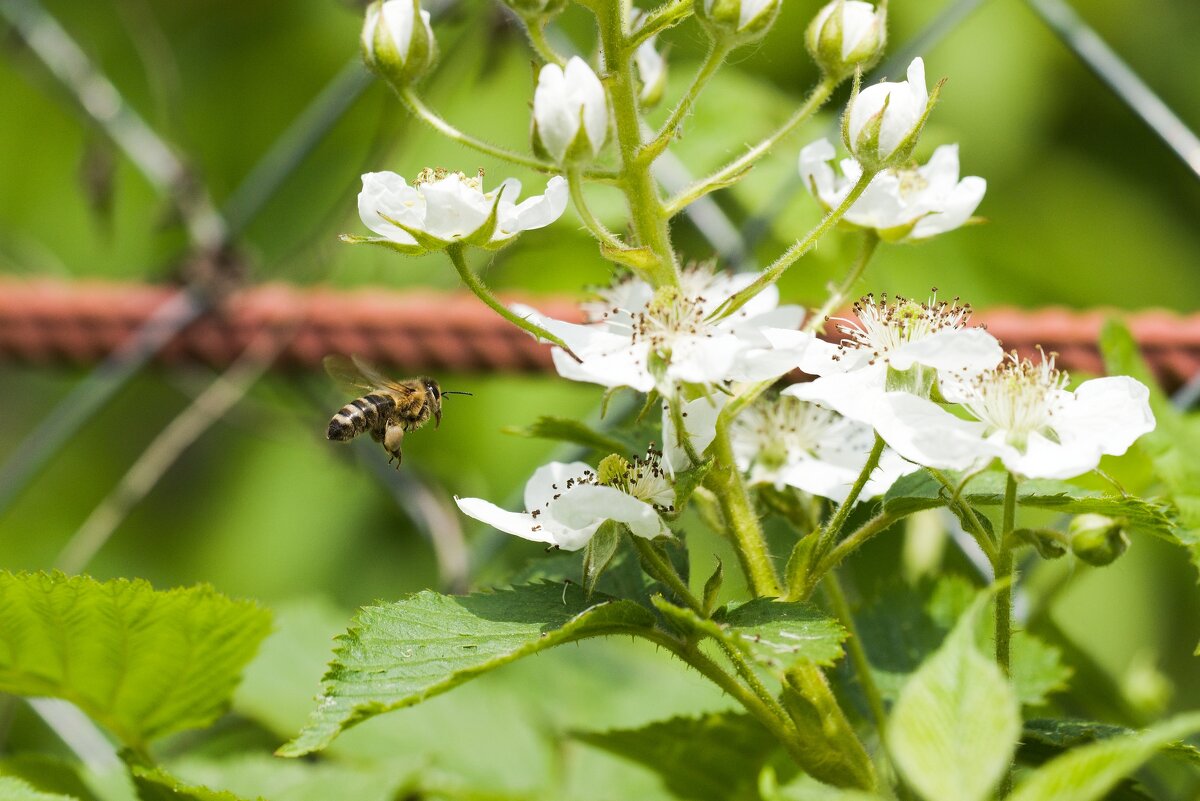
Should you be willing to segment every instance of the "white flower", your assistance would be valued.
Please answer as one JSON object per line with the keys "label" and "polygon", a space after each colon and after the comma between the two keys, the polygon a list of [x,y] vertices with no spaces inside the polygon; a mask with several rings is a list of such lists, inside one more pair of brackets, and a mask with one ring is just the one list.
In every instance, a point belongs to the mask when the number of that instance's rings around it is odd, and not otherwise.
{"label": "white flower", "polygon": [[565,210],[568,194],[566,182],[561,176],[551,177],[544,195],[530,197],[519,204],[515,203],[522,185],[515,179],[506,179],[497,188],[485,193],[482,188],[482,174],[471,179],[461,173],[426,169],[409,187],[401,176],[391,172],[366,173],[362,176],[363,188],[358,197],[358,208],[363,223],[383,238],[377,239],[345,237],[348,241],[386,244],[405,253],[421,253],[461,242],[483,247],[499,247],[522,231],[543,227],[555,221]]}
{"label": "white flower", "polygon": [[[715,439],[718,417],[729,399],[727,395],[719,394],[712,396],[705,396],[680,404],[684,430],[695,453],[702,454]],[[662,462],[664,469],[672,475],[679,471],[693,467],[692,462],[677,433],[668,404],[663,404],[662,427],[664,444]]]}
{"label": "white flower", "polygon": [[910,150],[923,123],[929,101],[929,95],[926,88],[924,64],[920,57],[911,61],[905,82],[881,82],[865,89],[852,98],[845,119],[845,137],[848,149],[861,163],[884,165],[894,155],[908,156],[901,150]]}
{"label": "white flower", "polygon": [[[839,502],[844,500],[863,469],[874,446],[874,433],[869,426],[843,417],[834,412],[789,396],[782,396],[775,400],[759,401],[741,413],[731,428],[732,445],[739,469],[746,473],[753,484],[770,484],[779,489],[788,486]],[[898,478],[920,468],[902,459],[894,450],[884,448],[878,465],[870,476],[859,499],[865,500],[884,494]]]}
{"label": "white flower", "polygon": [[605,91],[602,83],[585,61],[573,56],[568,62],[565,70],[554,63],[545,65],[540,71],[533,104],[533,138],[556,162],[561,163],[572,158],[593,157],[598,154],[607,136],[608,126],[608,109]]}
{"label": "white flower", "polygon": [[[945,145],[936,149],[926,165],[888,168],[879,173],[845,215],[842,220],[862,228],[874,229],[884,240],[893,242],[926,239],[957,228],[969,220],[986,192],[986,181],[981,177],[969,176],[959,180],[958,145]],[[825,138],[802,148],[799,159],[800,175],[811,193],[828,209],[836,208],[845,198],[862,174],[862,169],[852,158],[841,161],[843,177],[836,174],[829,162],[836,155],[833,145]]]}
{"label": "white flower", "polygon": [[[826,74],[837,76],[848,74],[858,66],[868,67],[880,56],[886,40],[886,10],[876,10],[871,3],[854,0],[834,0],[822,8],[806,30],[806,45],[810,54]],[[840,16],[834,16],[840,10]]]}
{"label": "white flower", "polygon": [[399,83],[410,81],[429,67],[434,58],[435,42],[428,12],[419,8],[418,0],[387,0],[368,7],[361,36],[361,43],[364,60],[369,67]]}
{"label": "white flower", "polygon": [[[783,393],[821,404],[857,421],[872,425],[887,390],[904,390],[927,396],[937,382],[948,375],[977,373],[995,366],[1004,356],[999,342],[982,328],[966,328],[971,306],[932,299],[924,304],[901,297],[889,302],[886,294],[878,301],[870,294],[853,305],[858,321],[839,320],[837,328],[845,338],[836,346],[817,340],[808,347],[799,366],[802,371],[819,376],[815,381],[788,387]],[[780,334],[768,331],[768,336],[783,346]]]}
{"label": "white flower", "polygon": [[1068,479],[1096,468],[1103,454],[1121,455],[1138,437],[1154,429],[1155,423],[1148,401],[1149,391],[1142,383],[1123,375],[1085,381],[1073,392],[1065,390],[1069,376],[1055,368],[1053,353],[1037,363],[1011,355],[999,367],[967,378],[942,383],[945,399],[959,404],[967,419],[954,415],[928,400],[904,393],[887,393],[876,424],[880,435],[905,458],[929,467],[960,470],[976,469],[998,457],[1008,470],[1026,477]]}
{"label": "white flower", "polygon": [[595,472],[583,462],[566,463],[552,462],[537,469],[526,485],[524,496],[526,513],[510,512],[479,498],[455,498],[462,513],[505,532],[528,540],[547,543],[571,552],[584,547],[603,522],[611,520],[625,524],[633,534],[649,539],[669,533],[658,511],[674,511],[674,490],[653,456],[635,461],[623,476],[619,476],[611,483],[619,486],[598,484]]}
{"label": "white flower", "polygon": [[778,290],[772,286],[760,293],[737,312],[715,323],[706,320],[725,300],[753,281],[755,275],[714,273],[707,267],[694,267],[683,271],[680,288],[668,287],[655,291],[638,279],[630,279],[600,293],[601,301],[585,306],[592,322],[583,326],[545,318],[526,306],[513,309],[564,341],[579,358],[579,363],[557,348],[552,353],[556,368],[563,377],[610,387],[625,386],[644,392],[657,388],[664,396],[673,397],[681,383],[710,386],[730,381],[760,381],[783,374],[796,365],[804,349],[814,338],[793,331],[797,338],[783,347],[774,347],[765,333],[772,328],[795,329],[803,322],[804,310],[797,306],[778,307]]}

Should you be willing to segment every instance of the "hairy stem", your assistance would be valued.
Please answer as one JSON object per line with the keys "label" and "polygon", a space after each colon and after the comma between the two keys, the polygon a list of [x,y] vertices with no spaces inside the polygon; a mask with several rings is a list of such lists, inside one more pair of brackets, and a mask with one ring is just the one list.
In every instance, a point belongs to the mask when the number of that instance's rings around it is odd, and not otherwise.
{"label": "hairy stem", "polygon": [[812,581],[818,581],[827,573],[833,570],[852,553],[872,537],[888,528],[901,518],[884,512],[872,518],[841,541],[821,558],[813,572]]}
{"label": "hairy stem", "polygon": [[840,81],[826,75],[813,89],[803,103],[781,127],[739,157],[711,175],[686,188],[670,200],[667,205],[668,214],[675,215],[700,198],[718,189],[727,186],[769,152],[777,144],[807,120],[826,102]]}
{"label": "hairy stem", "polygon": [[959,517],[967,523],[966,528],[978,544],[991,564],[996,565],[999,555],[998,548],[982,525],[974,509],[959,497],[959,488],[940,470],[933,468],[925,468],[949,493],[948,503],[951,508],[958,511]]}
{"label": "hairy stem", "polygon": [[643,157],[652,160],[662,153],[678,134],[683,121],[701,92],[731,50],[727,44],[715,44],[710,47],[709,52],[684,96],[679,101],[654,139],[643,148]]}
{"label": "hairy stem", "polygon": [[651,541],[635,535],[631,538],[648,575],[664,583],[690,608],[702,617],[706,617],[702,603],[695,597],[669,560],[656,547]]}
{"label": "hairy stem", "polygon": [[736,547],[740,563],[756,597],[779,597],[780,584],[768,550],[764,534],[747,489],[735,461],[726,425],[719,420],[713,446],[716,463],[706,479],[706,486],[716,495],[731,537]]}
{"label": "hairy stem", "polygon": [[802,239],[797,241],[774,262],[763,271],[753,283],[727,300],[711,315],[710,319],[720,319],[734,313],[765,288],[779,279],[786,270],[813,248],[819,239],[839,221],[866,189],[874,178],[876,173],[865,171],[843,201],[826,215],[818,225]]}
{"label": "hairy stem", "polygon": [[1007,675],[1009,671],[1012,619],[1012,606],[1014,562],[1013,555],[1009,545],[1014,527],[1017,489],[1017,482],[1013,474],[1008,473],[1003,509],[1002,533],[1000,539],[999,553],[995,562],[995,578],[999,586],[996,597],[995,608],[995,653],[997,663]]}
{"label": "hairy stem", "polygon": [[540,339],[553,343],[577,361],[581,361],[566,344],[563,340],[517,314],[508,308],[495,297],[479,277],[472,272],[465,259],[462,245],[451,245],[446,251],[465,286],[482,301],[501,316],[518,327]]}
{"label": "hairy stem", "polygon": [[596,239],[614,249],[624,249],[625,245],[595,217],[587,203],[583,190],[581,172],[576,168],[571,168],[568,172],[568,183],[571,197],[576,210],[585,226]]}
{"label": "hairy stem", "polygon": [[836,288],[818,311],[806,323],[804,330],[812,333],[819,329],[831,314],[839,310],[849,297],[854,285],[863,274],[880,241],[879,237],[873,229],[864,230],[859,254],[850,270],[840,285]]}
{"label": "hairy stem", "polygon": [[553,63],[563,67],[567,60],[555,50],[546,37],[545,30],[546,21],[542,19],[523,17],[524,26],[531,46],[540,58],[547,63]]}
{"label": "hairy stem", "polygon": [[646,41],[664,30],[677,24],[692,14],[693,6],[693,0],[670,0],[662,5],[646,14],[637,30],[630,36],[628,45],[630,49],[634,50]]}

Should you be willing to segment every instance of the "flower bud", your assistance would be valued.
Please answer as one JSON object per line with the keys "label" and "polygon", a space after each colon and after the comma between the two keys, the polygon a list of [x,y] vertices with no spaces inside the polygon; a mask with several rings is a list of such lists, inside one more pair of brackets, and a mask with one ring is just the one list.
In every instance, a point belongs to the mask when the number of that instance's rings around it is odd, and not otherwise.
{"label": "flower bud", "polygon": [[821,9],[806,31],[806,46],[811,56],[824,74],[840,79],[852,74],[856,68],[868,69],[878,61],[886,42],[886,8],[882,7],[877,11],[870,3],[857,0],[834,0]]}
{"label": "flower bud", "polygon": [[727,42],[731,45],[745,44],[762,37],[774,22],[782,5],[782,0],[695,0],[694,7],[696,15],[714,40]]}
{"label": "flower bud", "polygon": [[1055,529],[1043,528],[1033,529],[1023,528],[1012,531],[1012,536],[1016,542],[1031,545],[1035,548],[1040,556],[1045,559],[1056,559],[1066,555],[1065,543],[1067,538],[1063,533]]}
{"label": "flower bud", "polygon": [[436,58],[436,44],[430,24],[430,14],[419,7],[419,0],[384,0],[372,4],[367,11],[361,39],[363,57],[367,67],[394,85],[403,86],[411,83],[427,71]]}
{"label": "flower bud", "polygon": [[654,106],[661,100],[666,85],[667,75],[667,68],[665,59],[661,53],[656,49],[654,41],[656,37],[652,37],[640,45],[635,52],[634,59],[640,84],[638,99],[641,106],[645,108],[650,108]]}
{"label": "flower bud", "polygon": [[843,119],[843,137],[847,148],[864,169],[874,171],[902,164],[909,160],[918,138],[940,89],[940,82],[931,95],[926,89],[924,64],[922,58],[917,58],[910,64],[905,82],[882,82],[860,91],[856,81],[855,90]]}
{"label": "flower bud", "polygon": [[1129,539],[1123,529],[1124,522],[1097,514],[1083,514],[1075,517],[1070,524],[1071,548],[1075,555],[1083,561],[1095,566],[1105,566],[1111,563],[1125,552],[1129,545]]}
{"label": "flower bud", "polygon": [[540,71],[533,106],[533,145],[535,150],[560,164],[590,160],[598,154],[606,139],[608,130],[608,111],[606,94],[602,83],[589,66],[580,57],[572,57],[568,62],[565,70],[553,63],[545,65]]}

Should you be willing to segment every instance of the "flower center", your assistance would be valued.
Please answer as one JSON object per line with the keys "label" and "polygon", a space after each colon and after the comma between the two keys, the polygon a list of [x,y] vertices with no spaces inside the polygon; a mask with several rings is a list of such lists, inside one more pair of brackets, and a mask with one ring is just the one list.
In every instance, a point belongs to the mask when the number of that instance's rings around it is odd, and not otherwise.
{"label": "flower center", "polygon": [[877,301],[873,294],[868,294],[854,304],[853,309],[858,321],[835,318],[837,330],[844,336],[839,345],[840,351],[860,350],[872,354],[871,363],[880,358],[886,360],[889,353],[908,343],[918,341],[945,330],[963,329],[972,313],[970,304],[962,304],[956,296],[951,302],[937,300],[936,295],[924,304],[898,295],[891,302],[884,293]]}
{"label": "flower center", "polygon": [[928,188],[929,182],[916,167],[904,167],[891,170],[898,181],[898,188],[901,198],[907,200],[912,196],[919,194]]}
{"label": "flower center", "polygon": [[414,188],[427,184],[439,182],[451,178],[455,178],[470,188],[482,192],[482,180],[485,172],[481,167],[475,177],[468,178],[465,174],[459,171],[450,171],[442,167],[432,168],[428,167],[421,170],[416,176],[413,181]]}
{"label": "flower center", "polygon": [[1057,354],[1042,354],[1042,360],[1036,364],[1028,359],[1019,359],[1014,351],[996,368],[973,377],[964,386],[967,397],[962,401],[962,406],[979,420],[987,424],[986,436],[998,431],[1004,433],[1006,443],[1024,451],[1031,433],[1037,432],[1057,442],[1057,435],[1053,427],[1054,417],[1059,405],[1058,393],[1067,385],[1070,376],[1053,366]]}
{"label": "flower center", "polygon": [[655,507],[659,512],[675,512],[675,491],[670,477],[661,465],[661,453],[651,444],[648,448],[645,456],[629,462],[623,460],[611,462],[606,461],[601,470],[604,479],[600,483],[620,490]]}
{"label": "flower center", "polygon": [[734,437],[753,446],[755,464],[770,470],[779,469],[787,463],[789,454],[804,453],[814,456],[819,445],[828,439],[830,431],[840,420],[840,416],[834,412],[790,396],[782,396],[773,401],[756,404],[748,409],[734,421]]}

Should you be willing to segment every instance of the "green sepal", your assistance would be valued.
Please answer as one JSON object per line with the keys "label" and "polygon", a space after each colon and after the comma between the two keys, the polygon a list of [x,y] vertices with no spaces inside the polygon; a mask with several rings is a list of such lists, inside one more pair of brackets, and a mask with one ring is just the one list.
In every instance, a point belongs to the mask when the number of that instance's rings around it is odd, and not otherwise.
{"label": "green sepal", "polygon": [[716,602],[723,582],[723,563],[717,556],[715,569],[704,585],[702,597],[702,606],[705,614],[710,616],[716,606]]}
{"label": "green sepal", "polygon": [[498,206],[501,200],[503,192],[503,185],[495,190],[496,196],[488,216],[480,226],[461,240],[467,244],[491,250],[498,249],[512,240],[516,236],[503,239],[498,242],[493,242],[493,238],[496,232],[498,223]]}
{"label": "green sepal", "polygon": [[423,247],[428,252],[442,251],[456,242],[450,240],[446,240],[433,236],[418,228],[411,227],[380,212],[379,216],[387,222],[396,226],[414,238],[419,246]]}
{"label": "green sepal", "polygon": [[590,599],[602,574],[612,561],[617,552],[627,528],[623,524],[607,519],[597,530],[585,547],[583,561],[583,584],[586,597]]}
{"label": "green sepal", "polygon": [[600,242],[601,253],[605,259],[629,267],[641,275],[651,274],[659,265],[660,261],[656,254],[648,247],[621,248],[615,247],[605,242]]}
{"label": "green sepal", "polygon": [[675,500],[674,505],[674,512],[663,516],[670,520],[677,519],[683,512],[686,505],[698,487],[702,485],[703,481],[714,464],[714,460],[710,457],[686,470],[678,471],[674,477]]}
{"label": "green sepal", "polygon": [[430,251],[418,244],[406,245],[384,237],[370,237],[348,234],[341,234],[338,239],[345,243],[354,245],[361,244],[366,244],[380,246],[405,255],[414,256],[422,255]]}
{"label": "green sepal", "polygon": [[819,780],[838,787],[865,790],[874,790],[877,783],[875,772],[869,756],[833,694],[828,682],[820,668],[811,664],[799,664],[787,670],[780,699],[793,722],[801,744],[801,750],[807,758],[801,765],[808,774]]}

